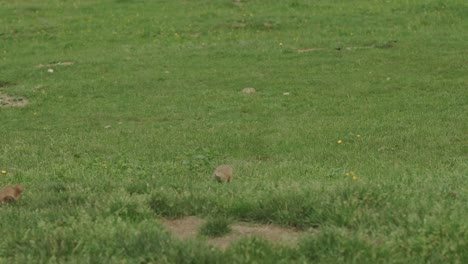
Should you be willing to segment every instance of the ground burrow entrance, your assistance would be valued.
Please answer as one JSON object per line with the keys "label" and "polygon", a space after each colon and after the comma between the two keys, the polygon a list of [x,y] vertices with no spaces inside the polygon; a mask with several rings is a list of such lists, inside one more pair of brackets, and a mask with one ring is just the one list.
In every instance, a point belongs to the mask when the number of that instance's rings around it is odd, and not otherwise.
{"label": "ground burrow entrance", "polygon": [[[231,243],[245,237],[255,236],[260,237],[274,244],[286,245],[287,246],[295,246],[303,236],[311,232],[302,232],[289,228],[266,224],[253,224],[240,222],[231,224],[231,232],[221,237],[211,237],[207,238],[208,243],[222,249],[225,249],[229,247]],[[195,216],[184,217],[186,218],[174,219],[163,219],[162,222],[166,229],[168,229],[172,233],[174,237],[185,240],[186,239],[194,238],[198,235],[200,227],[205,223],[205,220]]]}

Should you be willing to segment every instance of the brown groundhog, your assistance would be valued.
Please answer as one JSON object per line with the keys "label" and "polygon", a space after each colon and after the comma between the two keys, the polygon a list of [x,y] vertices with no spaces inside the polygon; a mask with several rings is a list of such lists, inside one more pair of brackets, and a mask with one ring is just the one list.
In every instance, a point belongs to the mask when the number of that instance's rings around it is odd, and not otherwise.
{"label": "brown groundhog", "polygon": [[222,182],[230,182],[232,178],[232,174],[233,170],[231,166],[227,165],[221,165],[217,167],[213,173],[213,175],[217,181]]}
{"label": "brown groundhog", "polygon": [[16,200],[20,195],[23,191],[24,189],[22,185],[7,185],[0,190],[0,203],[7,202],[11,202],[16,201]]}

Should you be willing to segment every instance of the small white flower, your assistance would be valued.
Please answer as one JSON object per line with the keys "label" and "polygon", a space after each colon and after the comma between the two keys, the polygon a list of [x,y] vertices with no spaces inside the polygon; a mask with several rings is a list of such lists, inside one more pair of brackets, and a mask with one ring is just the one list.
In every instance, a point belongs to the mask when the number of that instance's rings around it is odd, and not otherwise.
{"label": "small white flower", "polygon": [[47,72],[49,73],[53,73],[55,71],[52,69],[48,69]]}
{"label": "small white flower", "polygon": [[288,96],[291,94],[288,92],[284,92],[283,95]]}

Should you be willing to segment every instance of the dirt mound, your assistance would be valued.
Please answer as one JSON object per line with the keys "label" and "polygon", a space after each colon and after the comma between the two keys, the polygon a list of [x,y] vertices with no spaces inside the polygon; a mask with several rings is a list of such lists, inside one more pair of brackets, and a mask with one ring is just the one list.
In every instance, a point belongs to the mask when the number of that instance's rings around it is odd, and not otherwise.
{"label": "dirt mound", "polygon": [[0,107],[22,107],[28,104],[29,102],[29,100],[23,97],[17,96],[12,96],[5,93],[0,92]]}
{"label": "dirt mound", "polygon": [[[209,243],[222,249],[226,249],[233,242],[244,237],[255,236],[263,238],[272,243],[292,246],[296,244],[299,240],[307,232],[300,232],[295,230],[274,225],[264,225],[239,222],[231,225],[232,231],[227,235],[220,237],[208,238],[208,243]],[[202,224],[206,221],[193,215],[185,218],[171,220],[163,219],[162,222],[165,227],[171,231],[174,236],[180,239],[186,239],[196,237]]]}

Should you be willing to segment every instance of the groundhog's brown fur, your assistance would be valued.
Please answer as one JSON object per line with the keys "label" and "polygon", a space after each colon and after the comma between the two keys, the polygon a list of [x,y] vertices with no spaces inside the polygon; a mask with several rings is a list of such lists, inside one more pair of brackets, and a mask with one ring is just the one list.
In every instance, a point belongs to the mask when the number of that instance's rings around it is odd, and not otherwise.
{"label": "groundhog's brown fur", "polygon": [[231,166],[227,165],[221,165],[217,167],[213,173],[213,175],[217,181],[222,182],[230,182],[232,179],[233,170]]}
{"label": "groundhog's brown fur", "polygon": [[10,185],[3,187],[0,191],[0,203],[5,202],[11,202],[16,201],[16,200],[20,195],[23,191],[24,189],[22,185]]}

